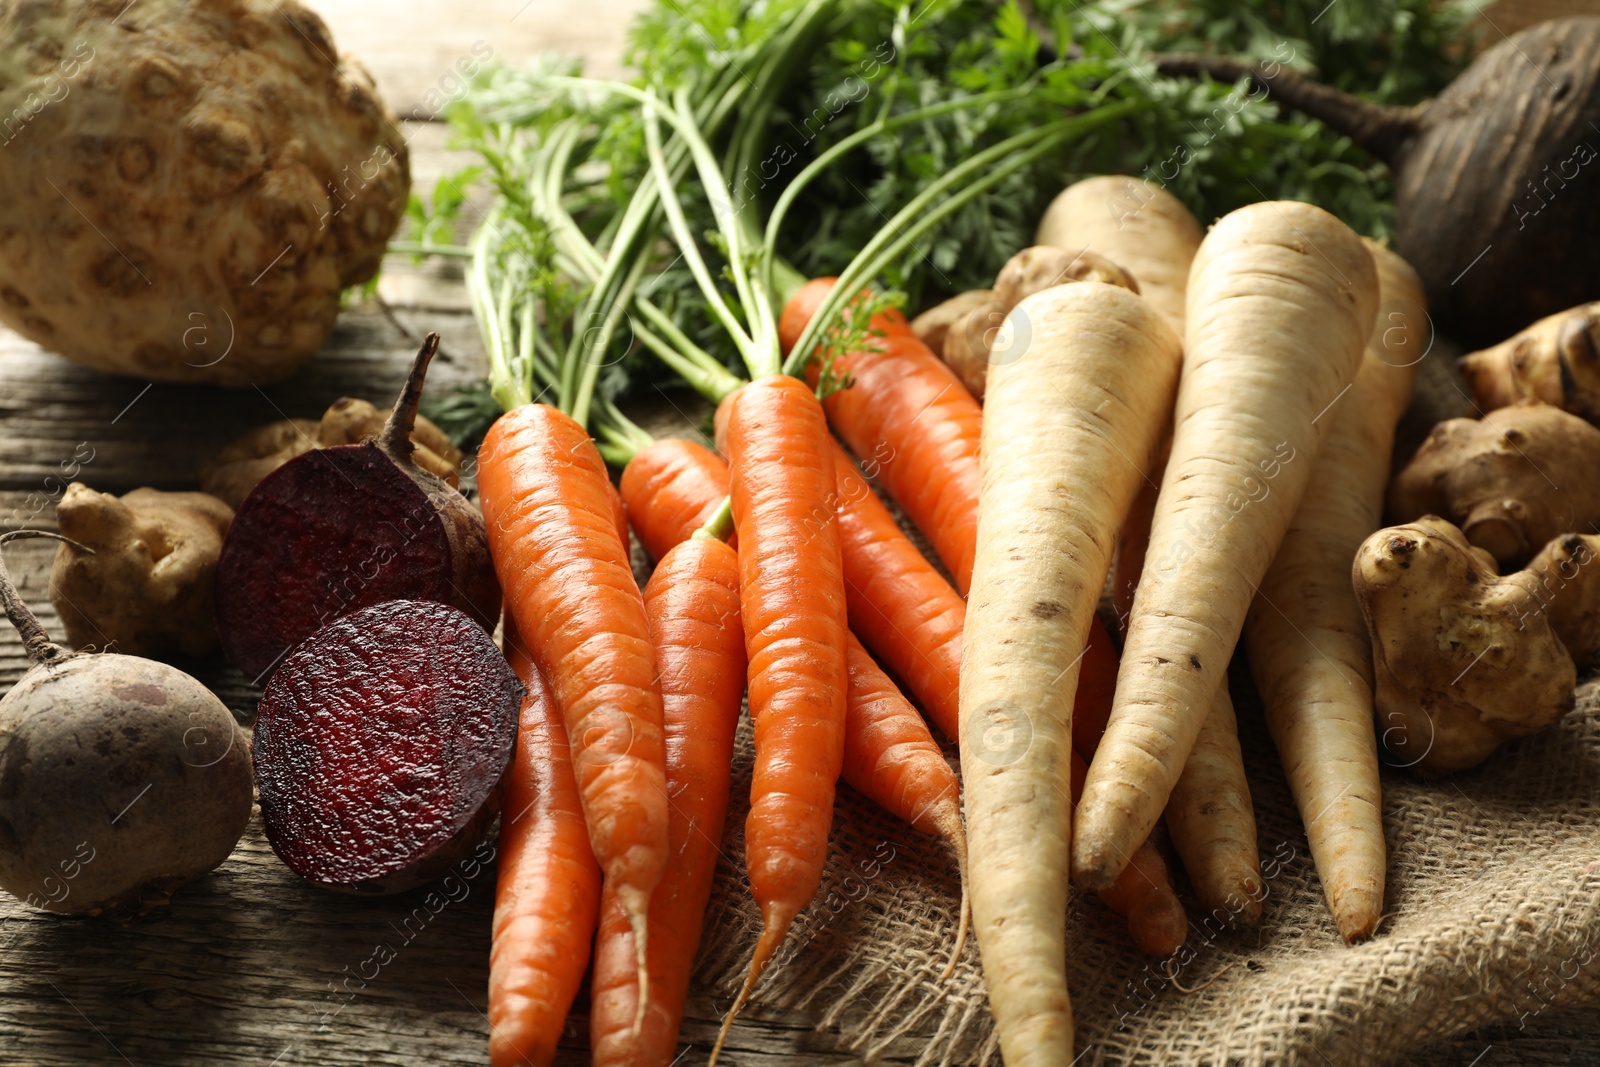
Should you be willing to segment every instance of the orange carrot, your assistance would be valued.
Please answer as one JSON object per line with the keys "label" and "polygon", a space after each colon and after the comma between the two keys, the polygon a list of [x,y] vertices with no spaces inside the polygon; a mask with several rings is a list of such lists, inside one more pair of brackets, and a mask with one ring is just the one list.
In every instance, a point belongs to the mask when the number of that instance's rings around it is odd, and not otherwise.
{"label": "orange carrot", "polygon": [[744,689],[745,653],[739,607],[739,570],[736,552],[721,540],[693,536],[665,552],[645,588],[644,601],[661,674],[669,796],[669,863],[650,903],[649,1000],[641,1032],[635,1037],[631,1025],[639,1014],[638,991],[627,918],[609,890],[605,898],[591,984],[591,1045],[593,1065],[667,1066],[674,1058],[692,963],[699,943],[724,825],[735,733]]}
{"label": "orange carrot", "polygon": [[969,914],[966,893],[966,838],[960,812],[959,782],[921,717],[852,634],[846,647],[849,677],[845,754],[842,777],[848,784],[886,810],[921,831],[944,838],[954,852],[962,880],[959,929],[945,975],[951,974],[965,944]]}
{"label": "orange carrot", "polygon": [[749,665],[749,708],[755,731],[756,758],[745,835],[748,873],[764,924],[746,980],[724,1022],[717,1049],[800,910],[810,902],[820,884],[844,747],[847,620],[837,524],[833,514],[835,474],[825,416],[812,391],[795,378],[769,374],[742,388],[733,403],[728,426],[732,511],[739,537],[740,597]]}
{"label": "orange carrot", "polygon": [[959,737],[957,711],[965,602],[912,543],[842,449],[834,445],[837,489],[836,509],[842,545],[849,621],[853,633],[901,679],[944,735],[954,741]]}
{"label": "orange carrot", "polygon": [[527,688],[520,714],[517,747],[507,782],[500,838],[489,979],[490,1056],[493,1067],[545,1066],[552,1062],[566,1017],[587,965],[600,899],[601,874],[590,847],[565,729],[551,692],[507,618],[504,646],[508,662]]}
{"label": "orange carrot", "polygon": [[[886,331],[863,350],[838,354],[833,371],[851,376],[853,385],[830,394],[824,402],[829,421],[859,459],[877,469],[880,482],[928,538],[964,596],[967,592],[976,551],[977,510],[981,480],[978,462],[982,409],[947,365],[907,329],[899,329],[892,317],[876,316],[873,324]],[[814,377],[819,371],[814,360],[809,371]]]}
{"label": "orange carrot", "polygon": [[612,507],[613,519],[619,534],[619,538],[625,554],[630,552],[629,526],[625,504],[615,485],[608,480],[607,484]]}
{"label": "orange carrot", "polygon": [[641,982],[647,982],[647,920],[650,897],[667,863],[667,801],[662,734],[663,715],[656,663],[642,599],[617,529],[611,489],[603,460],[582,426],[555,408],[531,403],[508,412],[495,422],[480,449],[478,478],[490,549],[510,616],[550,686],[566,725],[594,854],[630,920]]}
{"label": "orange carrot", "polygon": [[[783,307],[778,324],[780,347],[787,354],[799,339],[809,321],[837,283],[837,277],[823,276],[809,280],[793,293]],[[910,332],[910,325],[898,309],[889,309],[882,314],[874,325],[886,332]]]}
{"label": "orange carrot", "polygon": [[[1186,913],[1172,885],[1168,868],[1160,852],[1147,840],[1134,853],[1133,857],[1113,884],[1097,893],[1103,903],[1127,919],[1130,936],[1140,951],[1150,955],[1164,957],[1176,952],[1186,940],[1188,922]],[[1081,794],[1087,764],[1075,745],[1071,753],[1071,787],[1074,804]]]}
{"label": "orange carrot", "polygon": [[721,457],[696,442],[678,439],[661,439],[637,452],[625,467],[621,479],[621,491],[630,524],[653,559],[661,559],[672,546],[686,539],[709,520],[727,494],[727,465]]}

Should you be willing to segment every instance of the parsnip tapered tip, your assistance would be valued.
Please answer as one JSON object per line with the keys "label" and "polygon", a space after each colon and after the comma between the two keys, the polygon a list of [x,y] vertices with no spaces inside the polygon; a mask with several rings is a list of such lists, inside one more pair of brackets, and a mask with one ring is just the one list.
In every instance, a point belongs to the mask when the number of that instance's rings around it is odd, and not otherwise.
{"label": "parsnip tapered tip", "polygon": [[1101,846],[1080,827],[1075,827],[1075,837],[1072,848],[1072,881],[1081,890],[1093,892],[1108,888],[1114,883],[1121,870],[1120,866],[1114,866],[1108,859],[1108,850]]}
{"label": "parsnip tapered tip", "polygon": [[1370,939],[1375,933],[1382,910],[1381,891],[1375,893],[1367,890],[1346,890],[1330,906],[1342,940],[1348,945],[1360,944]]}

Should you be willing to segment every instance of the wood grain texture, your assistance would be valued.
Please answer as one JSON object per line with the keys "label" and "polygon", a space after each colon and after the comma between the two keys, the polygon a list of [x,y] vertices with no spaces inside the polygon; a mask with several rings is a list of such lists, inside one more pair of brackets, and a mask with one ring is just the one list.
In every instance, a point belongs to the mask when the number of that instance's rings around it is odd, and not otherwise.
{"label": "wood grain texture", "polygon": [[[357,899],[324,892],[294,877],[271,852],[255,819],[235,853],[216,871],[180,892],[171,905],[131,925],[56,917],[0,894],[0,1062],[41,1067],[89,1065],[480,1065],[486,1062],[488,1023],[484,1016],[492,869],[453,886],[453,900],[419,891],[388,899]],[[342,394],[387,404],[399,387],[420,332],[440,330],[445,346],[430,375],[430,391],[444,391],[483,373],[482,350],[453,264],[416,266],[390,256],[380,288],[394,318],[369,304],[347,310],[322,354],[293,379],[262,391],[170,386],[102,376],[73,366],[0,329],[0,528],[54,528],[54,504],[64,486],[61,464],[92,448],[79,476],[98,489],[193,487],[197,466],[243,429],[284,416],[315,416]],[[488,41],[499,56],[515,60],[549,48],[584,50],[597,72],[614,73],[625,20],[639,0],[532,0],[480,0],[448,5],[412,0],[381,6],[366,0],[318,3],[342,48],[362,56],[397,111],[405,114],[475,40]],[[1425,1067],[1471,1064],[1488,1046],[1484,1067],[1576,1063],[1600,1036],[1594,1013],[1569,1013],[1448,1043],[1417,1062]],[[725,1062],[748,1067],[856,1064],[806,1016],[752,1007],[734,1028]],[[62,632],[45,592],[53,545],[31,540],[6,547],[7,566],[48,630]],[[424,188],[461,161],[437,124],[407,123],[417,184]],[[214,659],[182,664],[215,691],[248,724],[260,692],[225,663]],[[681,1036],[693,1049],[680,1062],[702,1064],[726,1002],[695,994]],[[638,413],[651,429],[686,432],[705,412],[677,397],[651,394]],[[0,692],[10,688],[26,669],[19,639],[0,626]],[[558,1063],[585,1063],[587,1020],[580,1002]],[[908,1037],[888,1049],[878,1062],[912,1063],[923,1043]],[[385,943],[395,952],[392,962],[375,968],[373,951]]]}

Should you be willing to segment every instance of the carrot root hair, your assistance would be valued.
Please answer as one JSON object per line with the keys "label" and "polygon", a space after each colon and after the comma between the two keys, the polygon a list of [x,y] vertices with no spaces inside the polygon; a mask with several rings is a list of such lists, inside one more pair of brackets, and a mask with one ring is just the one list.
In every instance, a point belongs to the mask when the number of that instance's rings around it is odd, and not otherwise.
{"label": "carrot root hair", "polygon": [[756,946],[754,955],[741,988],[733,1004],[725,1016],[707,1063],[707,1067],[714,1067],[734,1023],[749,1001],[762,975],[786,937],[793,920],[793,915],[785,916],[764,915],[762,931]]}
{"label": "carrot root hair", "polygon": [[633,886],[616,886],[615,891],[631,927],[636,951],[638,996],[635,1014],[632,1025],[632,1037],[636,1040],[640,1037],[649,1000],[649,974],[647,950],[647,936],[649,896]]}
{"label": "carrot root hair", "polygon": [[960,881],[960,892],[958,930],[947,964],[937,980],[941,983],[947,982],[952,976],[963,953],[969,931],[971,912],[968,885],[968,858],[966,837],[957,806],[953,803],[943,804],[932,814],[941,834],[955,853]]}

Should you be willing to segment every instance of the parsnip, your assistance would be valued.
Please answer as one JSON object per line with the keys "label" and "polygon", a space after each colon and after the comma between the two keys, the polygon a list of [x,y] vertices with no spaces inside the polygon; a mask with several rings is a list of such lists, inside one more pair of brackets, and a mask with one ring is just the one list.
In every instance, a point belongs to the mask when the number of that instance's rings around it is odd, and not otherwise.
{"label": "parsnip", "polygon": [[1325,416],[1355,376],[1377,306],[1377,280],[1372,258],[1355,233],[1322,209],[1295,202],[1264,202],[1237,210],[1214,225],[1195,257],[1188,286],[1183,377],[1175,409],[1172,453],[1157,502],[1148,556],[1135,598],[1110,725],[1091,767],[1076,821],[1073,869],[1086,888],[1100,888],[1114,880],[1126,858],[1154,826],[1190,753],[1239,637],[1246,611],[1311,477],[1312,463],[1332,421]]}
{"label": "parsnip", "polygon": [[1372,655],[1364,621],[1349,578],[1351,562],[1365,537],[1379,528],[1395,427],[1409,400],[1416,369],[1428,346],[1425,300],[1417,274],[1396,254],[1368,241],[1377,268],[1381,309],[1353,386],[1330,413],[1330,434],[1312,467],[1313,477],[1246,618],[1245,643],[1270,730],[1303,821],[1328,903],[1342,937],[1352,943],[1370,937],[1382,912],[1386,858],[1373,708]]}
{"label": "parsnip", "polygon": [[965,628],[960,687],[961,751],[968,825],[973,918],[1004,1058],[1009,1067],[1057,1067],[1072,1062],[1072,1019],[1066,984],[1064,930],[1069,870],[1071,715],[1081,655],[1108,567],[1112,541],[1145,472],[1175,390],[1181,343],[1171,327],[1139,297],[1115,286],[1086,282],[1047,289],[1023,301],[1009,315],[996,341],[982,437],[982,490],[976,560]]}
{"label": "parsnip", "polygon": [[1185,206],[1173,195],[1151,183],[1121,174],[1087,178],[1068,187],[1049,206],[1037,231],[1036,243],[1075,252],[1084,248],[1106,257],[1133,275],[1144,298],[1182,334],[1185,316],[1185,295],[1190,263],[1202,241],[1202,228]]}

